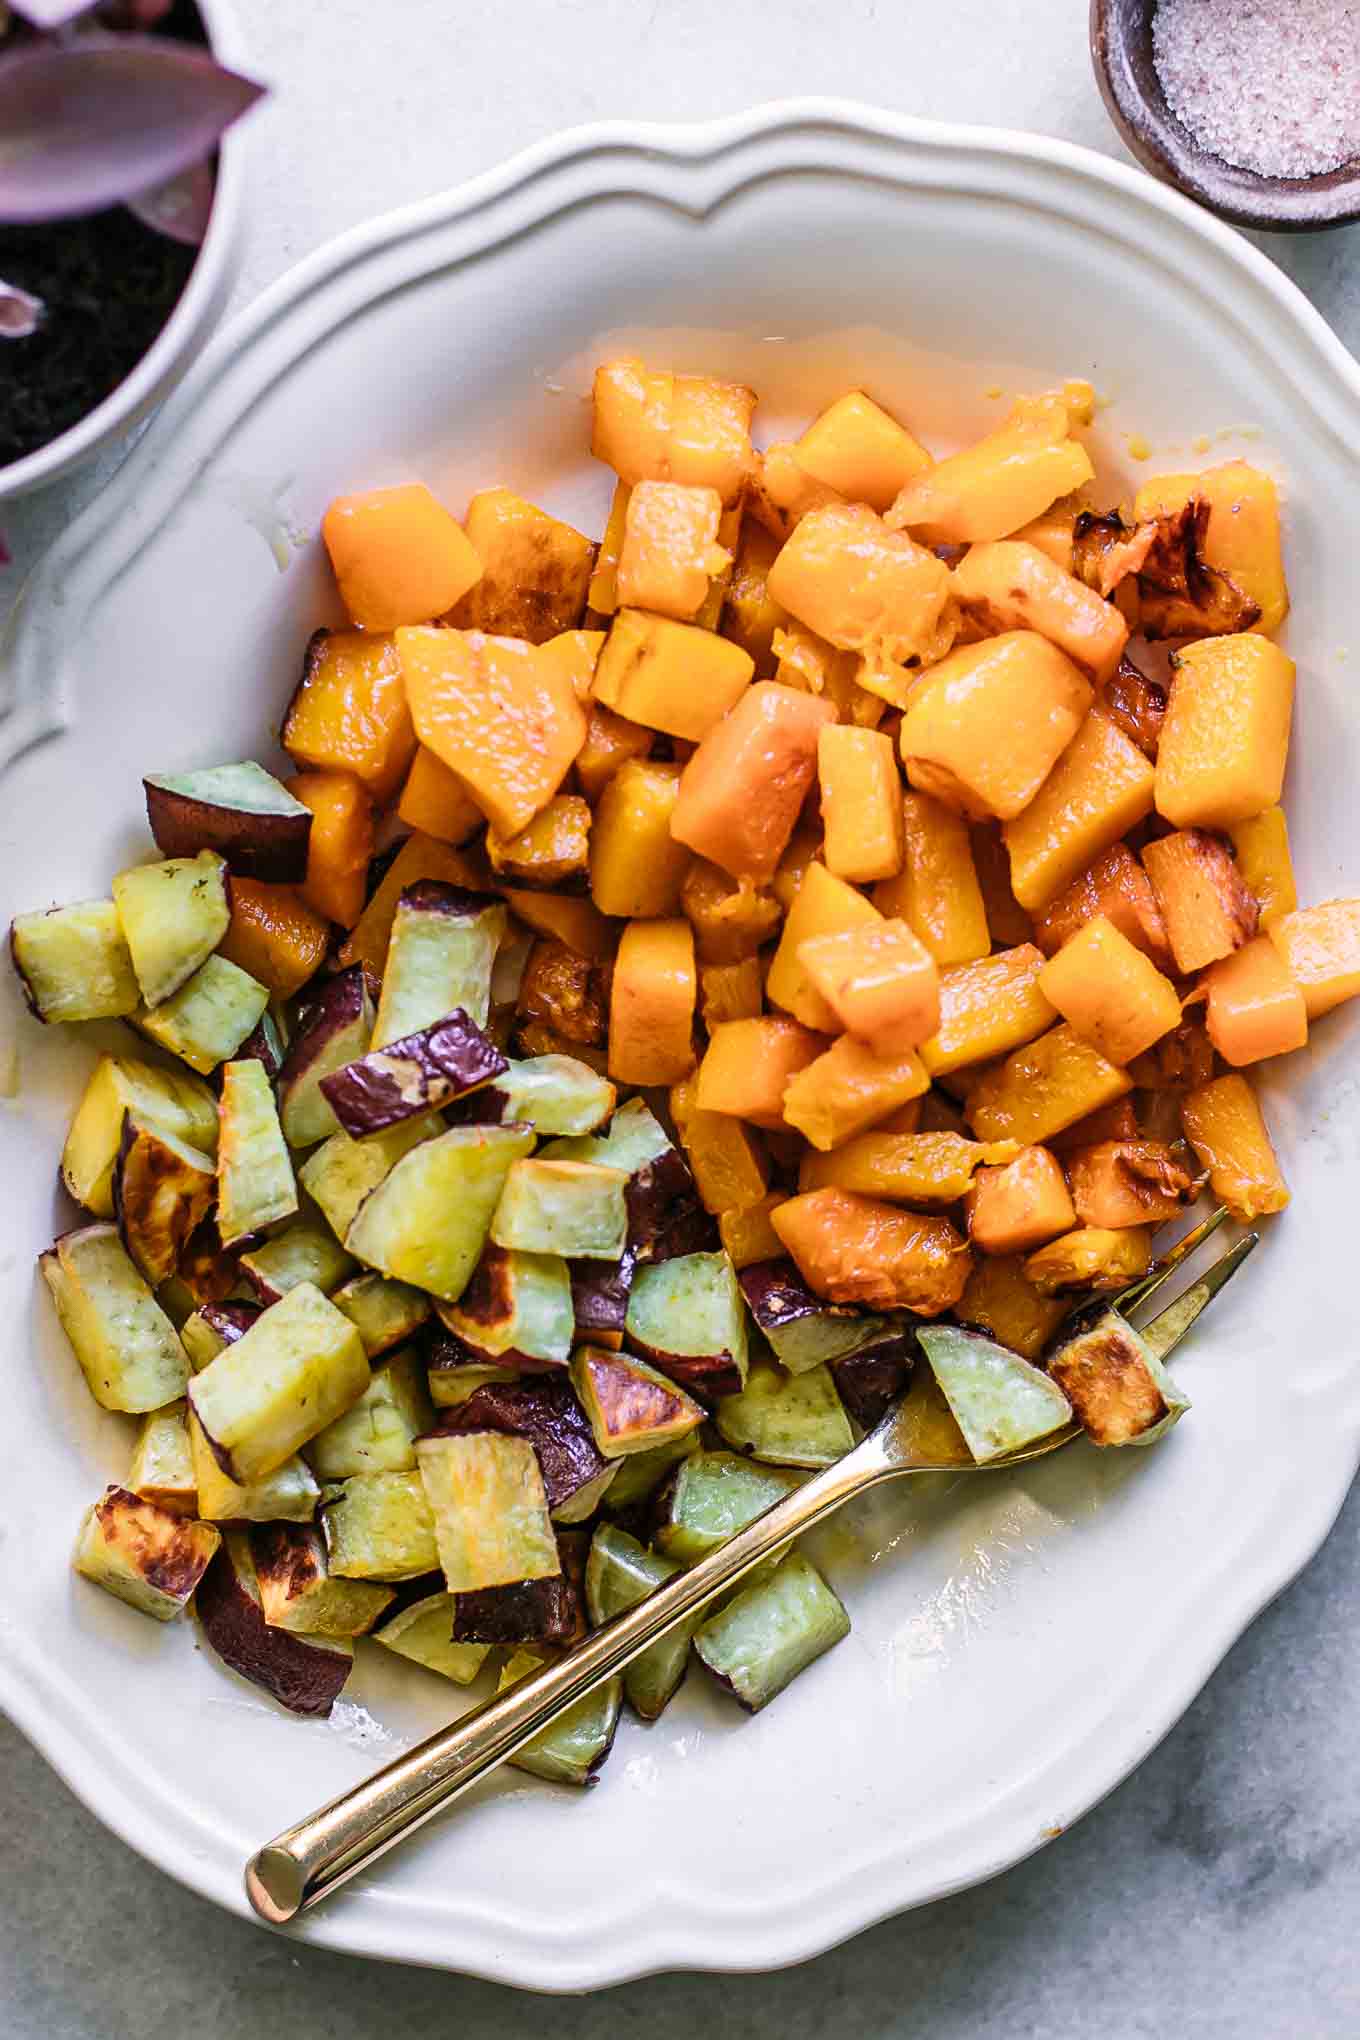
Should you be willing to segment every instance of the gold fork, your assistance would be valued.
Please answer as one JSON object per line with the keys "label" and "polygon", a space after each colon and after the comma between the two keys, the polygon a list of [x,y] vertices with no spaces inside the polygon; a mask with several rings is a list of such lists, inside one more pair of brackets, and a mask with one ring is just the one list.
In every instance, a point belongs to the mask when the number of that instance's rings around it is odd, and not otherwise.
{"label": "gold fork", "polygon": [[[541,1732],[550,1722],[775,1551],[881,1481],[911,1474],[985,1472],[1041,1459],[1082,1434],[1075,1423],[1014,1454],[977,1465],[924,1368],[920,1368],[911,1388],[857,1447],[777,1503],[718,1549],[591,1635],[569,1654],[469,1713],[261,1848],[246,1867],[246,1892],[255,1911],[270,1924],[284,1924],[337,1889]],[[1170,1353],[1259,1241],[1249,1232],[1141,1331],[1159,1359]],[[1109,1301],[1125,1314],[1145,1306],[1228,1216],[1221,1208],[1184,1235],[1150,1271]]]}

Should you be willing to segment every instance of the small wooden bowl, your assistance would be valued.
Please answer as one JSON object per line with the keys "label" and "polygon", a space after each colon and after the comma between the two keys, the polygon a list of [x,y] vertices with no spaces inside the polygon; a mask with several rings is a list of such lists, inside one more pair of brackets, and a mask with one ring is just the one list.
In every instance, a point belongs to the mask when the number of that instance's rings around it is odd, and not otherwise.
{"label": "small wooden bowl", "polygon": [[1153,63],[1152,22],[1157,0],[1091,0],[1090,39],[1096,78],[1109,111],[1129,149],[1154,176],[1174,185],[1223,218],[1241,226],[1277,231],[1314,232],[1360,220],[1360,160],[1309,178],[1272,177],[1229,165],[1200,146],[1170,107]]}

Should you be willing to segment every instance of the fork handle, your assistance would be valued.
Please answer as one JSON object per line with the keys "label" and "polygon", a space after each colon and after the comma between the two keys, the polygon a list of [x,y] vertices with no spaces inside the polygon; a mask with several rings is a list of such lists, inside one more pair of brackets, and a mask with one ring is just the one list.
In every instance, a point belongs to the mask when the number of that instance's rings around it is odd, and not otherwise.
{"label": "fork handle", "polygon": [[568,1655],[472,1711],[261,1848],[246,1866],[245,1891],[258,1916],[281,1926],[334,1891],[532,1739],[556,1717],[624,1667],[660,1637],[795,1536],[805,1532],[888,1471],[870,1439],[788,1495],[715,1551],[594,1633]]}

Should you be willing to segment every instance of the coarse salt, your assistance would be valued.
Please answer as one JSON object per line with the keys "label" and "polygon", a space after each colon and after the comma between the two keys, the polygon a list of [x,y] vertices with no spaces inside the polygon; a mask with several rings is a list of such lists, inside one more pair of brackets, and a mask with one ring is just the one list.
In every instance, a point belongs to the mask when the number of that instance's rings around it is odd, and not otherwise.
{"label": "coarse salt", "polygon": [[1159,0],[1152,27],[1154,64],[1171,109],[1203,147],[1231,165],[1268,176],[1302,178],[1333,170],[1360,156],[1360,0],[1198,0]]}

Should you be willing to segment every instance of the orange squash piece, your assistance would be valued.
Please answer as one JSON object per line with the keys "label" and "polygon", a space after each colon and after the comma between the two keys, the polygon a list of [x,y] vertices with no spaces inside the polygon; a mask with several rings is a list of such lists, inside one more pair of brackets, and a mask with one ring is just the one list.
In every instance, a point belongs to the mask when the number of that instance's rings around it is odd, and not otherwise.
{"label": "orange squash piece", "polygon": [[752,514],[783,545],[798,525],[810,512],[843,502],[838,492],[813,477],[803,465],[792,442],[776,442],[756,454],[754,470],[748,484],[748,500]]}
{"label": "orange squash piece", "polygon": [[672,917],[680,907],[682,882],[691,860],[684,846],[673,839],[672,825],[681,783],[682,767],[670,762],[634,759],[623,764],[606,784],[597,805],[590,843],[590,891],[595,904],[602,914],[623,917]]}
{"label": "orange squash piece", "polygon": [[541,669],[551,670],[569,683],[577,699],[588,712],[590,706],[594,675],[606,636],[603,630],[572,629],[557,633],[539,646]]}
{"label": "orange squash piece", "polygon": [[984,1254],[976,1262],[954,1313],[960,1322],[986,1330],[1002,1344],[1033,1362],[1039,1359],[1068,1310],[1066,1301],[1045,1296],[1027,1280],[1022,1257]]}
{"label": "orange squash piece", "polygon": [[632,488],[626,510],[624,537],[617,568],[616,587],[617,603],[692,622],[708,596],[712,578],[731,566],[731,555],[716,543],[724,506],[716,489],[661,481],[641,481]]}
{"label": "orange squash piece", "polygon": [[466,842],[484,825],[484,815],[459,778],[430,750],[418,744],[396,809],[400,818],[425,835],[456,845]]}
{"label": "orange squash piece", "polygon": [[626,761],[648,758],[655,745],[655,733],[629,721],[592,699],[586,705],[586,737],[574,763],[577,780],[585,797],[593,803],[597,802],[606,784]]}
{"label": "orange squash piece", "polygon": [[741,881],[766,886],[773,877],[816,772],[819,737],[834,719],[835,708],[769,681],[752,684],[723,719],[708,731],[685,766],[670,826],[675,839]]}
{"label": "orange squash piece", "polygon": [[1107,1294],[1116,1292],[1146,1273],[1151,1261],[1151,1230],[1145,1226],[1122,1228],[1079,1227],[1026,1257],[1022,1268],[1026,1278],[1042,1295],[1050,1298],[1084,1292]]}
{"label": "orange squash piece", "polygon": [[822,413],[795,444],[794,453],[804,471],[851,503],[862,503],[881,513],[889,507],[905,484],[931,467],[931,456],[898,421],[860,390],[845,393]]}
{"label": "orange squash piece", "polygon": [[301,680],[288,706],[280,743],[299,767],[351,771],[366,787],[380,806],[392,799],[416,751],[416,741],[395,643],[391,635],[349,631],[317,630],[308,642]]}
{"label": "orange squash piece", "polygon": [[787,1199],[784,1192],[771,1192],[747,1208],[722,1211],[718,1217],[719,1235],[724,1249],[738,1270],[769,1259],[781,1258],[783,1246],[771,1223],[772,1212]]}
{"label": "orange squash piece", "polygon": [[263,984],[278,998],[292,998],[323,964],[330,939],[329,921],[303,902],[294,888],[233,877],[229,886],[230,922],[217,952]]}
{"label": "orange squash piece", "polygon": [[457,628],[522,639],[541,645],[558,634],[573,630],[581,622],[592,572],[594,547],[582,533],[502,486],[480,492],[472,498],[465,522],[466,535],[482,565],[482,574],[470,591],[449,607],[444,620]]}
{"label": "orange squash piece", "polygon": [[1015,898],[1011,885],[1009,860],[998,824],[989,822],[971,824],[968,833],[977,885],[982,897],[987,928],[993,945],[1000,947],[1014,947],[1035,940],[1034,926],[1030,916]]}
{"label": "orange squash piece", "polygon": [[1059,498],[1081,488],[1094,477],[1094,468],[1084,448],[1069,437],[1074,422],[1090,422],[1087,406],[1058,393],[1019,401],[1003,426],[958,453],[936,463],[905,485],[887,515],[891,528],[912,530],[926,545],[964,544],[1005,538],[1044,513]]}
{"label": "orange squash piece", "polygon": [[784,1126],[783,1101],[789,1081],[821,1055],[827,1046],[825,1038],[782,1016],[763,1016],[720,1023],[710,1030],[710,1041],[699,1067],[695,1096],[698,1109],[741,1117],[758,1126],[776,1130]]}
{"label": "orange squash piece", "polygon": [[769,888],[782,912],[786,913],[791,906],[810,865],[823,862],[824,837],[820,827],[803,821],[794,831]]}
{"label": "orange squash piece", "polygon": [[956,811],[927,794],[908,792],[903,797],[903,859],[898,875],[876,885],[872,902],[883,915],[905,920],[942,968],[986,957],[991,947],[991,933],[967,825]]}
{"label": "orange squash piece", "polygon": [[808,939],[798,946],[798,962],[815,993],[830,1007],[841,1027],[862,1040],[880,1057],[893,1056],[914,1048],[937,1032],[940,1020],[939,974],[933,958],[903,920],[885,920]]}
{"label": "orange squash piece", "polygon": [[814,1030],[832,1034],[839,1026],[834,1010],[813,985],[798,955],[802,944],[814,938],[859,927],[880,925],[882,918],[867,898],[833,875],[820,863],[809,863],[786,916],[783,931],[765,982],[768,1000]]}
{"label": "orange squash piece", "polygon": [[1028,806],[1079,729],[1093,699],[1090,684],[1060,649],[1034,631],[1014,630],[956,650],[927,674],[903,715],[899,743],[909,783],[975,819],[1012,819]]}
{"label": "orange squash piece", "polygon": [[699,993],[701,1018],[708,1031],[725,1022],[756,1018],[762,1013],[764,973],[758,956],[750,956],[738,962],[719,964],[699,963]]}
{"label": "orange squash piece", "polygon": [[840,650],[788,616],[774,632],[771,646],[777,662],[775,676],[780,684],[816,694],[836,704],[838,722],[865,728],[876,728],[888,710],[884,698],[858,683],[864,662],[858,652]]}
{"label": "orange squash piece", "polygon": [[1171,690],[1156,757],[1156,810],[1177,827],[1223,827],[1246,819],[1279,802],[1287,759],[1295,680],[1294,662],[1268,638],[1248,633],[1203,639],[1183,647],[1175,656]]}
{"label": "orange squash piece", "polygon": [[621,936],[615,961],[609,1017],[608,1070],[613,1081],[642,1088],[679,1083],[694,1066],[693,1031],[697,993],[693,937],[688,922],[681,919],[630,922]]}
{"label": "orange squash piece", "polygon": [[903,534],[891,532],[867,505],[832,505],[811,511],[798,525],[770,568],[767,585],[771,596],[802,624],[833,645],[901,666],[940,658],[952,640],[954,625],[948,614],[950,575],[941,560]]}
{"label": "orange squash piece", "polygon": [[1205,1022],[1208,1036],[1222,1059],[1237,1068],[1306,1046],[1308,1035],[1308,1017],[1304,995],[1268,936],[1259,936],[1205,971],[1202,983],[1207,996]]}
{"label": "orange squash piece", "polygon": [[886,1119],[929,1090],[929,1078],[918,1055],[911,1050],[886,1058],[876,1057],[866,1045],[846,1033],[788,1084],[784,1097],[784,1120],[819,1150],[831,1150]]}
{"label": "orange squash piece", "polygon": [[[1055,1154],[1063,1154],[1109,1141],[1126,1141],[1138,1139],[1140,1132],[1140,1120],[1132,1099],[1125,1096],[1087,1115],[1050,1139],[1048,1145]],[[1175,1108],[1177,1133],[1179,1128],[1178,1106]]]}
{"label": "orange squash piece", "polygon": [[733,707],[751,680],[755,665],[743,648],[698,626],[628,608],[619,608],[596,667],[593,685],[594,698],[630,721],[696,743]]}
{"label": "orange squash piece", "polygon": [[825,862],[834,875],[858,884],[890,878],[901,870],[904,850],[903,791],[891,737],[880,731],[838,724],[821,730],[818,741],[817,765],[825,839]]}
{"label": "orange squash piece", "polygon": [[460,525],[423,484],[410,484],[339,497],[332,502],[323,518],[322,533],[345,608],[355,623],[366,631],[389,632],[401,625],[426,623],[450,609],[482,576],[482,561]]}
{"label": "orange squash piece", "polygon": [[1010,859],[1013,890],[1019,903],[1034,915],[1040,912],[1103,850],[1126,834],[1152,810],[1155,769],[1141,751],[1105,716],[1090,714],[1027,809],[1004,825],[1003,836]]}
{"label": "orange squash piece", "polygon": [[504,837],[489,829],[485,843],[487,858],[495,875],[527,887],[570,887],[586,878],[590,850],[592,817],[588,803],[579,794],[557,794],[514,836]]}
{"label": "orange squash piece", "polygon": [[569,681],[528,642],[448,629],[423,628],[398,631],[397,642],[418,737],[461,779],[499,834],[511,836],[521,830],[558,790],[585,737],[585,715]]}
{"label": "orange squash piece", "polygon": [[1119,610],[1035,545],[1013,539],[974,545],[954,569],[953,592],[966,618],[988,635],[1018,630],[1036,631],[1058,647],[1094,686],[1100,686],[1115,673],[1129,635],[1128,625]]}
{"label": "orange squash piece", "polygon": [[1277,805],[1231,826],[1228,831],[1242,880],[1259,904],[1259,928],[1267,932],[1275,922],[1294,911],[1298,902],[1289,843],[1287,822],[1283,808]]}
{"label": "orange squash piece", "polygon": [[1077,1216],[1062,1168],[1044,1145],[1029,1145],[1008,1162],[979,1169],[967,1195],[965,1209],[970,1239],[983,1253],[995,1255],[1026,1254],[1073,1228]]}
{"label": "orange squash piece", "polygon": [[1246,1078],[1231,1072],[1191,1091],[1182,1099],[1181,1114],[1185,1135],[1209,1173],[1211,1194],[1244,1223],[1285,1209],[1291,1198],[1255,1096]]}
{"label": "orange squash piece", "polygon": [[1190,1172],[1167,1144],[1145,1138],[1099,1143],[1072,1153],[1066,1163],[1068,1180],[1078,1219],[1084,1227],[1119,1229],[1141,1225],[1159,1226],[1174,1219],[1195,1194],[1196,1186]]}
{"label": "orange squash piece", "polygon": [[347,929],[352,928],[364,910],[368,870],[374,847],[373,807],[369,794],[352,774],[338,772],[310,772],[294,776],[287,789],[313,812],[306,877],[299,889],[302,899],[317,912]]}
{"label": "orange squash piece", "polygon": [[1057,1014],[1040,986],[1043,958],[1035,947],[1027,944],[941,971],[939,987],[941,1014],[939,1029],[921,1048],[922,1061],[933,1078],[1002,1056],[1032,1040],[1051,1026]]}
{"label": "orange squash piece", "polygon": [[1086,923],[1039,972],[1039,987],[1052,1006],[1112,1063],[1126,1064],[1180,1024],[1181,1001],[1172,982],[1104,916],[1098,915]]}
{"label": "orange squash piece", "polygon": [[472,890],[485,889],[488,873],[467,854],[417,832],[411,835],[397,853],[339,954],[342,967],[361,962],[374,981],[382,977],[398,900],[405,889],[423,879],[431,879]]}
{"label": "orange squash piece", "polygon": [[982,1145],[950,1132],[894,1134],[879,1128],[853,1138],[832,1151],[805,1155],[800,1166],[799,1192],[832,1186],[861,1194],[909,1204],[952,1204],[965,1197],[985,1164],[1009,1161],[1015,1152],[1013,1143]]}
{"label": "orange squash piece", "polygon": [[1164,972],[1172,968],[1172,958],[1162,913],[1148,875],[1123,842],[1104,851],[1057,896],[1034,924],[1034,939],[1047,955],[1054,955],[1095,917],[1102,916]]}
{"label": "orange squash piece", "polygon": [[1199,829],[1189,829],[1147,843],[1142,861],[1158,898],[1176,968],[1187,975],[1230,954],[1257,934],[1258,909],[1223,841]]}
{"label": "orange squash piece", "polygon": [[1136,523],[1179,510],[1197,496],[1211,506],[1201,554],[1206,564],[1227,576],[1261,610],[1254,629],[1265,636],[1277,630],[1288,611],[1289,599],[1282,558],[1277,490],[1273,478],[1240,459],[1196,474],[1175,474],[1152,478],[1138,490],[1133,507]]}
{"label": "orange squash piece", "polygon": [[1129,1076],[1063,1023],[1016,1051],[972,1088],[966,1114],[977,1138],[987,1140],[1014,1139],[1026,1144],[1041,1142],[1133,1088]]}
{"label": "orange squash piece", "polygon": [[620,480],[616,484],[605,529],[598,548],[588,590],[588,611],[592,618],[608,619],[618,608],[617,571],[624,538],[630,487]]}
{"label": "orange squash piece", "polygon": [[770,1222],[807,1283],[818,1294],[834,1302],[863,1304],[873,1309],[909,1309],[922,1316],[934,1317],[951,1308],[963,1293],[973,1261],[966,1242],[946,1217],[918,1215],[889,1204],[830,1187],[791,1198],[772,1212]]}
{"label": "orange squash piece", "polygon": [[787,612],[769,595],[768,574],[781,542],[751,516],[741,521],[732,572],[725,594],[719,627],[723,635],[737,643],[752,658],[757,678],[770,677],[775,667],[774,636],[788,621]]}
{"label": "orange squash piece", "polygon": [[591,961],[601,962],[613,957],[617,936],[617,929],[602,916],[589,900],[575,895],[517,889],[498,881],[493,889],[498,892],[517,919],[538,934],[557,942],[577,955]]}
{"label": "orange squash piece", "polygon": [[701,1111],[696,1104],[697,1077],[692,1075],[671,1090],[670,1109],[705,1209],[714,1215],[751,1209],[767,1196],[770,1170],[761,1136],[744,1121],[729,1115]]}
{"label": "orange squash piece", "polygon": [[754,464],[749,429],[757,398],[752,390],[715,379],[647,369],[639,359],[625,359],[599,366],[595,373],[592,453],[611,467],[630,486],[649,479],[715,488],[726,506],[737,501]]}
{"label": "orange squash piece", "polygon": [[1303,993],[1308,1020],[1314,1019],[1360,993],[1360,899],[1339,899],[1287,913],[1273,923],[1268,932],[1290,974]]}
{"label": "orange squash piece", "polygon": [[694,929],[698,955],[704,963],[736,963],[755,954],[778,930],[782,916],[781,907],[769,892],[741,884],[704,859],[691,860],[681,888],[681,908]]}

